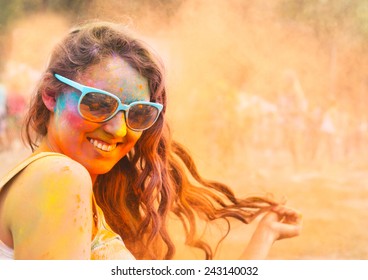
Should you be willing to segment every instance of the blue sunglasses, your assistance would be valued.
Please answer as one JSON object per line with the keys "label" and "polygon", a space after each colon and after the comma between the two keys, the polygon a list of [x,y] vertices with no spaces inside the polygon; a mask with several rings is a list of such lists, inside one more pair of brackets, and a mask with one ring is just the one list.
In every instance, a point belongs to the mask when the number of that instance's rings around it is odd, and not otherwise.
{"label": "blue sunglasses", "polygon": [[124,111],[126,123],[129,128],[135,131],[142,131],[151,127],[157,120],[163,108],[163,105],[158,103],[143,101],[139,101],[133,102],[128,105],[122,103],[120,99],[112,93],[91,87],[85,86],[58,74],[53,74],[59,81],[72,87],[78,90],[82,93],[78,102],[78,112],[83,118],[89,121],[99,123],[107,121],[115,116],[120,111]]}

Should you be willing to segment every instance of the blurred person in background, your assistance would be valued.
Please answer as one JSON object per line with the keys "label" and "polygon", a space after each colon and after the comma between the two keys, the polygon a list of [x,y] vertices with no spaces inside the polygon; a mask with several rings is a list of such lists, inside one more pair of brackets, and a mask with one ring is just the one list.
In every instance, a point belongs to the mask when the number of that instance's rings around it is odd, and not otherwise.
{"label": "blurred person in background", "polygon": [[305,95],[298,76],[296,72],[292,68],[284,71],[282,78],[282,87],[278,94],[278,99],[277,103],[278,107],[278,111],[281,118],[280,122],[283,129],[283,134],[284,140],[283,140],[291,156],[294,167],[296,170],[304,163],[305,157],[305,146],[306,124],[308,109],[308,101]]}
{"label": "blurred person in background", "polygon": [[240,244],[244,247],[243,254],[234,258],[249,259],[265,259],[273,243],[277,240],[299,236],[301,228],[301,218],[298,212],[271,198],[259,196],[237,198],[227,185],[202,178],[198,172],[192,158],[186,149],[172,138],[165,114],[167,105],[165,79],[162,62],[146,44],[135,38],[120,25],[96,21],[74,28],[55,48],[40,82],[25,121],[27,140],[34,153],[4,177],[0,184],[0,259],[170,259],[174,257],[176,245],[168,228],[169,218],[175,215],[182,223],[187,245],[201,249],[206,259],[215,258],[214,244],[210,244],[199,237],[197,221],[225,220],[230,228],[229,219],[236,219],[246,224],[259,217],[257,226],[248,244]]}
{"label": "blurred person in background", "polygon": [[9,146],[14,149],[21,147],[21,131],[24,115],[26,111],[27,102],[20,89],[18,84],[15,82],[11,82],[8,88],[7,103],[6,102],[7,110],[7,119],[8,133],[7,131],[9,142],[10,140]]}
{"label": "blurred person in background", "polygon": [[0,81],[0,152],[6,149],[8,144],[7,137],[7,98],[6,87]]}

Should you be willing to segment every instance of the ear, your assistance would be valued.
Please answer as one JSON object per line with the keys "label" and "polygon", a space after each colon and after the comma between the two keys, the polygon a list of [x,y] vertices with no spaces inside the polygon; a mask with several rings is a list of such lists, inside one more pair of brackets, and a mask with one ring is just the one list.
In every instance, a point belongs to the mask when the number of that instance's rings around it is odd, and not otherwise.
{"label": "ear", "polygon": [[43,102],[49,111],[54,112],[55,107],[56,105],[56,101],[57,95],[55,91],[55,90],[48,86],[49,85],[49,81],[46,81],[51,78],[47,76],[44,79],[44,86],[41,87],[41,93]]}

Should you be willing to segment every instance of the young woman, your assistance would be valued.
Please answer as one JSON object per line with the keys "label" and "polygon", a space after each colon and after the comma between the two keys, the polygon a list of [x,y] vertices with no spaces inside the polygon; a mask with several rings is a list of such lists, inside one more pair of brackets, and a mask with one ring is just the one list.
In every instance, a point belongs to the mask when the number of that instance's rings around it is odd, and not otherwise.
{"label": "young woman", "polygon": [[0,258],[20,259],[169,259],[174,256],[175,246],[168,230],[168,215],[176,215],[182,222],[187,244],[202,249],[207,260],[213,258],[213,248],[217,244],[208,244],[199,238],[196,228],[197,218],[207,221],[235,218],[247,224],[259,215],[263,215],[248,245],[244,245],[244,254],[235,257],[255,259],[265,258],[273,242],[280,239],[297,236],[301,228],[301,220],[297,212],[267,198],[257,197],[238,199],[228,187],[220,183],[204,180],[198,173],[190,155],[183,146],[171,139],[169,128],[165,119],[166,104],[166,91],[162,63],[145,44],[131,36],[119,25],[103,22],[92,22],[79,27],[71,31],[54,50],[31,105],[26,121],[26,137],[34,153],[0,182]]}

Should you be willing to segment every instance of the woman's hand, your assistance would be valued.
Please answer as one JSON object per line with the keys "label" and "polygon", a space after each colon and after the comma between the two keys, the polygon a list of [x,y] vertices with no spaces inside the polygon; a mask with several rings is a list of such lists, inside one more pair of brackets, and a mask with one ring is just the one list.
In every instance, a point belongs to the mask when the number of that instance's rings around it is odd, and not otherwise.
{"label": "woman's hand", "polygon": [[302,217],[300,213],[295,210],[282,205],[278,205],[273,207],[262,217],[246,249],[241,256],[242,259],[262,259],[266,258],[273,243],[277,240],[298,236],[301,232],[302,224]]}
{"label": "woman's hand", "polygon": [[260,221],[258,227],[260,230],[269,232],[269,234],[273,236],[273,241],[280,240],[280,239],[289,238],[297,236],[301,233],[302,217],[300,213],[293,209],[287,207],[283,205],[277,205],[272,208]]}

